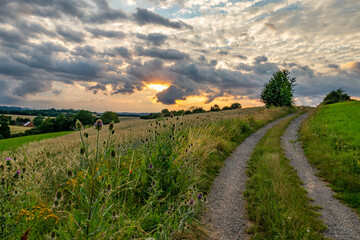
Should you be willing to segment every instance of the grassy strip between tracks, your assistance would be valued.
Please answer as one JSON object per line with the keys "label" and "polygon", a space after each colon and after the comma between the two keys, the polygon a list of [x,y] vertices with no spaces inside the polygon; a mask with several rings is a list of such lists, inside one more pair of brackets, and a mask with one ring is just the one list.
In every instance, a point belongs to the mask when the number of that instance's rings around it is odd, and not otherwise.
{"label": "grassy strip between tracks", "polygon": [[300,112],[293,117],[287,118],[268,131],[258,144],[255,149],[249,163],[248,172],[249,179],[247,183],[247,188],[245,195],[247,202],[247,207],[248,217],[252,224],[249,230],[252,239],[323,239],[322,234],[324,227],[315,210],[315,206],[309,204],[310,199],[307,197],[306,192],[301,186],[301,182],[292,166],[290,165],[290,161],[286,158],[281,145],[281,137],[293,119],[304,112]]}

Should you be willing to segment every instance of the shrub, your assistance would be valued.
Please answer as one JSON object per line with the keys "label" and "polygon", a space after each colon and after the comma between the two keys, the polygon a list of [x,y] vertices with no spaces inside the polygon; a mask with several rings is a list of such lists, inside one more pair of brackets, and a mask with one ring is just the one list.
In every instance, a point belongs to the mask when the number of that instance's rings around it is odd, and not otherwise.
{"label": "shrub", "polygon": [[350,96],[346,94],[344,90],[340,88],[339,89],[331,91],[330,93],[326,95],[323,101],[323,104],[331,104],[339,102],[348,101],[350,100]]}

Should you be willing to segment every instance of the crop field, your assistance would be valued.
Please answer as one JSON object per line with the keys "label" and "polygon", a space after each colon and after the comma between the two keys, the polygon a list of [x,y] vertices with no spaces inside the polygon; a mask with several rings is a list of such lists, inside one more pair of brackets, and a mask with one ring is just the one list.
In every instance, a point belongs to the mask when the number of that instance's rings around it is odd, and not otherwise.
{"label": "crop field", "polygon": [[9,127],[10,127],[11,134],[24,133],[26,130],[33,129],[29,127],[18,126],[14,126],[10,125]]}
{"label": "crop field", "polygon": [[319,175],[331,184],[332,189],[337,192],[336,197],[356,209],[360,214],[360,120],[360,101],[347,102],[339,103],[323,106],[317,109],[309,119],[302,125],[301,134],[303,138],[305,153],[311,163],[319,169]]}
{"label": "crop field", "polygon": [[22,236],[26,236],[30,239],[58,238],[63,239],[185,239],[199,239],[202,234],[206,234],[199,225],[197,217],[202,208],[211,184],[224,160],[238,144],[253,132],[265,124],[288,114],[291,110],[287,108],[250,108],[151,120],[134,119],[122,121],[118,124],[82,130],[63,136],[25,144],[12,151],[0,151],[2,195],[0,212],[4,217],[0,233],[3,238],[18,239]]}
{"label": "crop field", "polygon": [[9,116],[13,119],[11,120],[17,120],[15,119],[19,117],[22,118],[29,118],[32,122],[33,120],[36,116],[26,115],[22,115],[8,114],[4,114],[5,116]]}

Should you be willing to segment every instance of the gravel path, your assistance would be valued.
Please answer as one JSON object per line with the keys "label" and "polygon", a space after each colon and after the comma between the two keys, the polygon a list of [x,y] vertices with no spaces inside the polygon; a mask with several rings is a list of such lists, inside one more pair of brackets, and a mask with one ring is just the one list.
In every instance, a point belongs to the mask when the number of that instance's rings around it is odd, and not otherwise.
{"label": "gravel path", "polygon": [[246,171],[247,163],[252,153],[254,148],[260,139],[264,136],[267,131],[282,120],[285,118],[282,118],[270,123],[248,137],[233,153],[230,157],[225,160],[225,164],[221,169],[211,188],[210,192],[207,198],[207,207],[205,211],[202,220],[211,230],[210,236],[212,239],[231,240],[242,239],[248,239],[249,237],[245,232],[245,230],[248,226],[248,222],[246,216],[245,201],[243,197],[243,192],[246,188],[246,179],[247,181]]}
{"label": "gravel path", "polygon": [[286,155],[291,161],[291,165],[293,165],[303,183],[305,188],[308,192],[308,196],[312,199],[314,199],[314,204],[322,207],[321,213],[321,217],[328,228],[325,232],[325,236],[334,239],[348,240],[353,239],[360,239],[360,227],[359,216],[348,207],[341,203],[336,199],[332,197],[335,193],[326,185],[326,183],[320,180],[315,176],[316,172],[309,164],[302,150],[302,143],[298,141],[296,143],[298,130],[302,121],[306,118],[307,114],[304,114],[294,120],[286,131],[282,138],[282,142]]}

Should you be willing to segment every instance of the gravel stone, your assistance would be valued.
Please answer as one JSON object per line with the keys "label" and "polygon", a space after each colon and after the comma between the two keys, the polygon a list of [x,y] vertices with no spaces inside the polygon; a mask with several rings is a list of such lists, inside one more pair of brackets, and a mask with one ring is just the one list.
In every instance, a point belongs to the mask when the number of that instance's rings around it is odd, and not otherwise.
{"label": "gravel stone", "polygon": [[321,217],[328,229],[323,233],[326,237],[338,240],[351,240],[360,239],[360,227],[359,216],[347,206],[343,204],[337,199],[333,198],[334,192],[328,187],[326,183],[315,176],[317,172],[309,163],[303,152],[301,141],[297,141],[298,137],[298,131],[302,121],[308,116],[304,114],[294,120],[284,134],[282,138],[282,144],[286,154],[287,158],[291,160],[291,164],[297,172],[304,185],[303,187],[308,191],[308,196],[314,200],[314,205],[322,206],[321,213]]}

